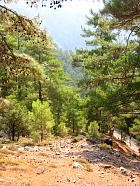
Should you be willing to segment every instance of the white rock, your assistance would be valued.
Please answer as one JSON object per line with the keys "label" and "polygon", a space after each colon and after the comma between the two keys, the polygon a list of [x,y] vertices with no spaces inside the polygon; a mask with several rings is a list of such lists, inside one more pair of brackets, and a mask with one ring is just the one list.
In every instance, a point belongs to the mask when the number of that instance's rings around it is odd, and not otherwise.
{"label": "white rock", "polygon": [[29,151],[30,149],[30,147],[29,146],[25,146],[24,149],[25,151]]}
{"label": "white rock", "polygon": [[83,168],[83,166],[77,162],[73,162],[72,167],[75,168]]}
{"label": "white rock", "polygon": [[19,153],[20,152],[23,152],[24,151],[24,147],[22,147],[18,148]]}
{"label": "white rock", "polygon": [[0,177],[0,182],[3,182],[5,180],[1,178]]}
{"label": "white rock", "polygon": [[120,168],[119,168],[121,172],[124,172],[125,170],[125,168],[121,166]]}
{"label": "white rock", "polygon": [[60,152],[55,152],[56,155],[60,155]]}
{"label": "white rock", "polygon": [[6,150],[7,148],[8,147],[4,146],[3,145],[2,150]]}
{"label": "white rock", "polygon": [[123,167],[118,168],[120,169],[121,173],[126,175],[127,177],[128,175],[128,174],[125,168]]}
{"label": "white rock", "polygon": [[43,173],[45,171],[45,167],[43,165],[39,165],[36,170],[36,173],[39,174]]}

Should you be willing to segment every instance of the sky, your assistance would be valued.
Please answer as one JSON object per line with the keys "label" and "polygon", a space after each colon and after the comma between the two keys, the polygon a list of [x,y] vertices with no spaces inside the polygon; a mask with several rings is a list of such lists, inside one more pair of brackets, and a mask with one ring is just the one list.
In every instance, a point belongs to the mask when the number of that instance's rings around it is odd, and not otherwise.
{"label": "sky", "polygon": [[31,8],[26,4],[24,0],[20,0],[15,3],[11,3],[6,5],[19,13],[28,17],[31,19],[39,15],[42,22],[41,27],[47,29],[49,33],[49,35],[53,38],[54,42],[58,44],[59,46],[60,47],[66,50],[73,50],[73,49],[81,47],[85,47],[85,43],[84,41],[85,39],[81,37],[82,31],[81,26],[87,25],[86,24],[86,15],[89,15],[89,11],[91,8],[96,12],[103,8],[103,4],[102,0],[75,0],[64,2],[62,8],[57,8],[56,10],[49,8],[49,1],[46,5],[48,6],[43,8],[40,6],[37,8]]}

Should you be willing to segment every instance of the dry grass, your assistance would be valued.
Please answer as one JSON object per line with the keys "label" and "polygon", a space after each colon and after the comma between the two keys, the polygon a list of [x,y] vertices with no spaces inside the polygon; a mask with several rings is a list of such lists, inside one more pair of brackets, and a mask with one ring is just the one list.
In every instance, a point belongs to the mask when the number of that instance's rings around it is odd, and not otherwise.
{"label": "dry grass", "polygon": [[86,159],[82,158],[78,158],[76,161],[80,163],[85,169],[86,171],[91,172],[93,171],[92,167]]}
{"label": "dry grass", "polygon": [[13,165],[17,166],[20,165],[20,162],[19,162],[15,160],[1,159],[0,160],[0,164],[4,165],[2,164],[6,165],[15,166]]}
{"label": "dry grass", "polygon": [[49,157],[49,155],[45,152],[39,152],[38,155],[41,156],[45,157]]}
{"label": "dry grass", "polygon": [[15,155],[15,152],[12,151],[7,149],[0,149],[0,154],[9,155]]}
{"label": "dry grass", "polygon": [[6,166],[12,166],[14,170],[15,169],[17,169],[14,167],[19,167],[21,169],[25,169],[31,167],[29,168],[33,167],[28,163],[22,160],[12,159],[0,159],[0,163],[3,167],[3,165]]}
{"label": "dry grass", "polygon": [[31,185],[29,181],[22,180],[24,181],[21,182],[21,186],[30,186]]}
{"label": "dry grass", "polygon": [[57,165],[53,164],[51,164],[50,163],[49,168],[57,168]]}
{"label": "dry grass", "polygon": [[5,154],[0,152],[0,159],[4,158],[5,156]]}
{"label": "dry grass", "polygon": [[48,139],[50,140],[44,140],[37,145],[41,146],[45,146],[52,145],[53,141],[52,143],[52,140]]}
{"label": "dry grass", "polygon": [[17,150],[17,146],[16,148],[15,144],[11,144],[6,148],[11,151],[16,151]]}
{"label": "dry grass", "polygon": [[3,172],[1,170],[0,172],[0,177],[4,176],[3,175]]}

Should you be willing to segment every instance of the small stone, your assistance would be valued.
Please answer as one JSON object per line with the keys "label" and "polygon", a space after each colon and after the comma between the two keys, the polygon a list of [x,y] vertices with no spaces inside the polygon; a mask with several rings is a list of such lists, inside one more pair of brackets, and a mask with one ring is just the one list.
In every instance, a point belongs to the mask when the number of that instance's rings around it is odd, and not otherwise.
{"label": "small stone", "polygon": [[30,158],[31,162],[32,160],[36,160],[36,158],[31,156]]}
{"label": "small stone", "polygon": [[123,167],[118,168],[120,169],[121,173],[127,176],[128,176],[128,174],[125,168]]}
{"label": "small stone", "polygon": [[102,175],[99,176],[102,178],[104,178],[104,176]]}
{"label": "small stone", "polygon": [[60,155],[60,152],[57,152],[54,154],[59,155]]}
{"label": "small stone", "polygon": [[38,146],[35,146],[34,149],[35,152],[39,151],[39,150]]}
{"label": "small stone", "polygon": [[124,172],[125,170],[125,168],[121,166],[120,168],[119,168],[121,172]]}
{"label": "small stone", "polygon": [[104,174],[103,170],[102,172],[101,170],[101,174]]}
{"label": "small stone", "polygon": [[3,145],[2,150],[6,150],[7,148],[8,147],[4,146]]}
{"label": "small stone", "polygon": [[108,186],[113,186],[113,184],[109,184]]}
{"label": "small stone", "polygon": [[71,179],[67,178],[67,181],[70,182],[70,180]]}
{"label": "small stone", "polygon": [[134,177],[131,181],[131,182],[135,182],[135,178]]}
{"label": "small stone", "polygon": [[20,152],[23,152],[24,151],[24,147],[22,147],[18,148],[19,153]]}
{"label": "small stone", "polygon": [[76,183],[76,180],[73,180],[73,183]]}
{"label": "small stone", "polygon": [[24,149],[25,151],[29,151],[30,149],[30,147],[29,146],[25,146]]}
{"label": "small stone", "polygon": [[36,170],[36,173],[39,174],[43,173],[45,170],[44,166],[43,165],[39,165]]}
{"label": "small stone", "polygon": [[0,182],[3,182],[5,180],[1,178],[0,177]]}
{"label": "small stone", "polygon": [[130,179],[134,179],[137,178],[133,175],[129,176],[132,178]]}
{"label": "small stone", "polygon": [[77,162],[73,162],[72,167],[75,168],[83,168],[83,166]]}

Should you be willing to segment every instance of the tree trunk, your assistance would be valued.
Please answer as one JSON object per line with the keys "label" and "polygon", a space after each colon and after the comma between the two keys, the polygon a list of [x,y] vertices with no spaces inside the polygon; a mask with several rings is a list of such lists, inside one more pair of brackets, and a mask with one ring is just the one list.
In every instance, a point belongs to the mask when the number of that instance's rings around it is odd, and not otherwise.
{"label": "tree trunk", "polygon": [[122,140],[122,128],[121,130],[121,142]]}
{"label": "tree trunk", "polygon": [[42,88],[40,80],[38,83],[39,87],[39,93],[38,91],[39,95],[39,99],[42,103],[43,102],[42,93]]}
{"label": "tree trunk", "polygon": [[75,133],[75,121],[74,117],[74,113],[73,111],[72,120],[73,133]]}
{"label": "tree trunk", "polygon": [[20,135],[18,131],[17,141],[19,141],[19,137]]}
{"label": "tree trunk", "polygon": [[15,124],[12,124],[12,141],[15,141]]}

